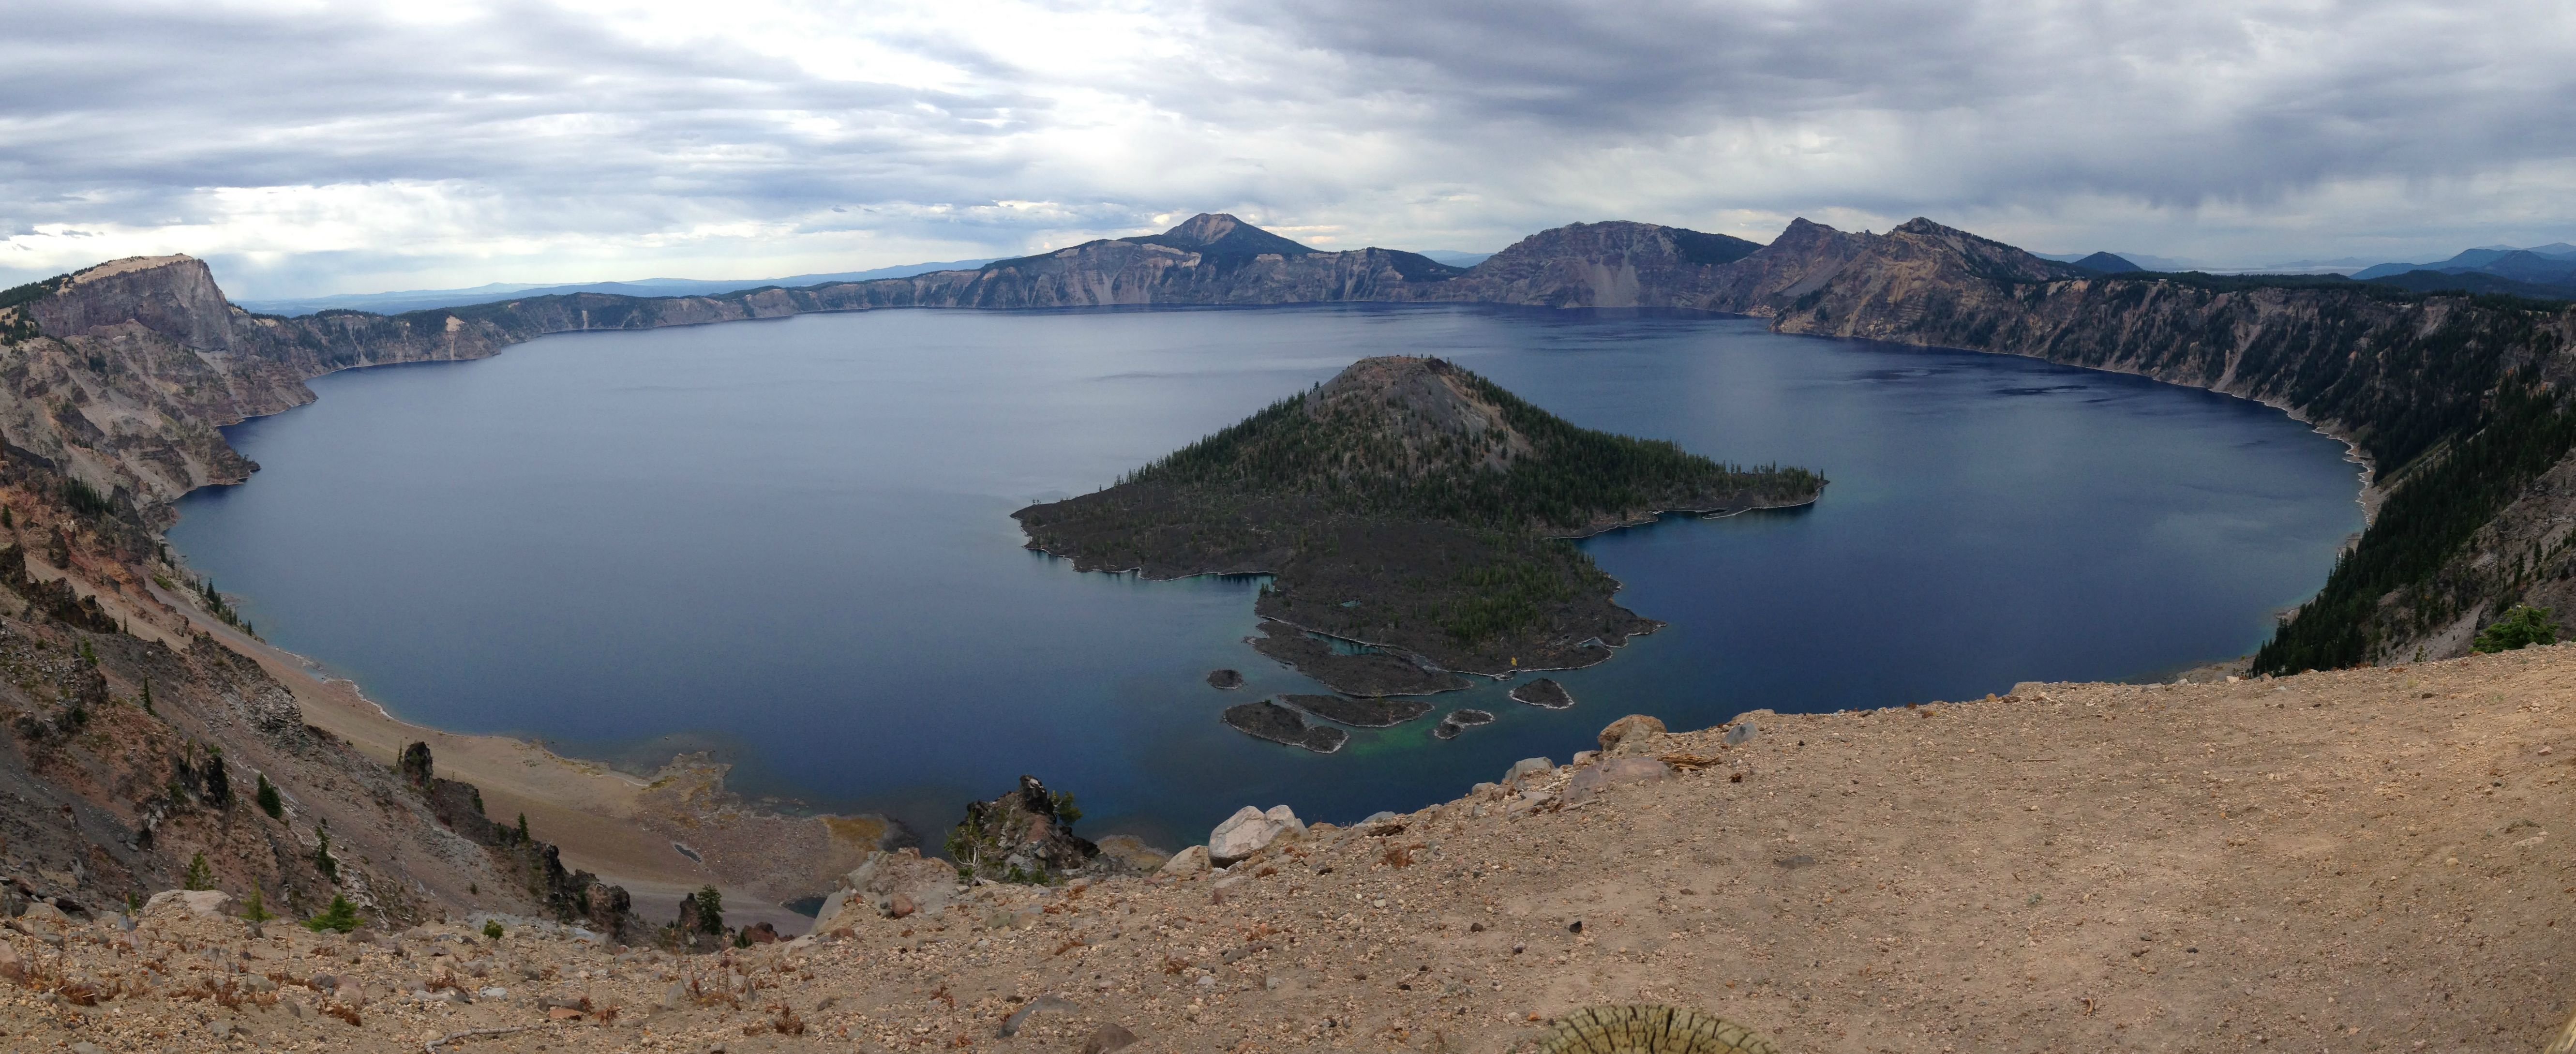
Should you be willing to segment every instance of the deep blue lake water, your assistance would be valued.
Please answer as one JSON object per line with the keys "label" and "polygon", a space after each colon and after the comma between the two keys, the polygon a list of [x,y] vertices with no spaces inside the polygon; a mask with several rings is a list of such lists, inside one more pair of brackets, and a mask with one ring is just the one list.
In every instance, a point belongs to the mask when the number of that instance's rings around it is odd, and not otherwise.
{"label": "deep blue lake water", "polygon": [[[233,444],[265,467],[249,484],[191,495],[171,540],[279,645],[318,659],[406,718],[446,728],[534,735],[567,752],[653,764],[685,745],[737,759],[737,787],[899,816],[936,844],[968,799],[1004,792],[1023,771],[1079,795],[1087,834],[1138,833],[1168,847],[1194,840],[1239,805],[1290,803],[1303,818],[1340,821],[1449,799],[1527,755],[1566,758],[1627,712],[1700,728],[1748,710],[1815,711],[1983,696],[2022,680],[2143,678],[2245,653],[2324,580],[2338,545],[2362,524],[2342,446],[2262,406],[2193,390],[2006,357],[1772,335],[1757,320],[1457,307],[1020,313],[897,311],[541,339],[481,362],[370,369],[317,379],[318,403],[230,429]],[[1552,713],[1508,702],[1505,683],[1435,698],[1501,716],[1446,743],[1428,736],[1433,720],[1364,732],[1331,757],[1254,741],[1220,724],[1221,707],[1267,693],[1321,689],[1245,647],[1256,580],[1149,581],[1092,573],[1026,550],[1009,512],[1029,502],[1083,492],[1371,354],[1445,355],[1578,424],[1659,438],[1726,460],[1806,465],[1833,480],[1812,510],[1670,521],[1581,543],[1625,587],[1621,603],[1670,625],[1597,668],[1561,675],[1579,705]],[[1245,671],[1249,687],[1220,693],[1203,682],[1219,666]]]}

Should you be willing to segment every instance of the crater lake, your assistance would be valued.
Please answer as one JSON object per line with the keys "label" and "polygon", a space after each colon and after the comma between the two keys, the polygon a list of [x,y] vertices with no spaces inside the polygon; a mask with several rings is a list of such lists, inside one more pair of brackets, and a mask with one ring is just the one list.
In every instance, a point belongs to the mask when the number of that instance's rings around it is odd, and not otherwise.
{"label": "crater lake", "polygon": [[[1700,728],[1749,710],[1819,711],[2000,694],[2017,681],[2146,679],[2247,653],[2323,582],[2340,545],[2364,526],[2344,445],[2262,405],[2156,382],[2017,358],[1768,333],[1761,321],[1685,314],[1458,307],[1320,307],[1042,312],[890,311],[542,338],[483,361],[373,368],[316,379],[317,403],[227,430],[262,470],[249,483],[189,495],[171,542],[276,644],[310,657],[407,720],[459,731],[513,733],[646,772],[684,749],[733,761],[736,790],[900,818],[934,847],[968,800],[1002,793],[1024,772],[1078,796],[1086,835],[1133,833],[1168,850],[1197,840],[1237,806],[1288,804],[1312,823],[1449,800],[1528,755],[1564,759],[1629,712]],[[1674,442],[1719,460],[1806,466],[1832,480],[1816,506],[1715,520],[1674,518],[1577,542],[1622,583],[1621,604],[1670,625],[1561,680],[1577,705],[1551,712],[1508,700],[1509,681],[1436,696],[1430,717],[1388,730],[1359,730],[1332,756],[1254,740],[1219,723],[1225,705],[1321,687],[1251,651],[1255,577],[1156,582],[1090,572],[1024,548],[1013,509],[1088,491],[1370,355],[1446,356],[1576,424]],[[1430,735],[1440,715],[1463,706],[1499,715],[1445,742]],[[1247,686],[1219,692],[1205,678],[1219,667],[1243,671]]]}

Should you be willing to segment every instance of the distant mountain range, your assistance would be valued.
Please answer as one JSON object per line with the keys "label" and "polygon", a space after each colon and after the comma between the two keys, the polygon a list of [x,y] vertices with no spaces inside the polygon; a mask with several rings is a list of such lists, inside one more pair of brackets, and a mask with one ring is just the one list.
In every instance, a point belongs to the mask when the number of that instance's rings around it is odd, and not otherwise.
{"label": "distant mountain range", "polygon": [[1494,254],[1489,252],[1472,252],[1452,250],[1427,250],[1419,254],[1440,263],[1461,268],[1472,268]]}
{"label": "distant mountain range", "polygon": [[2445,261],[2434,263],[2381,263],[2353,272],[2351,277],[2364,281],[2416,271],[2432,271],[2449,274],[2481,272],[2516,281],[2548,284],[2567,281],[2571,274],[2576,274],[2576,245],[2561,242],[2529,248],[2490,246],[2466,250]]}
{"label": "distant mountain range", "polygon": [[[550,295],[597,293],[636,297],[713,296],[765,287],[801,288],[828,284],[902,278],[948,270],[976,270],[996,261],[990,258],[900,265],[856,272],[822,273],[753,280],[705,280],[666,278],[551,285],[492,283],[471,288],[332,295],[315,297],[235,301],[241,307],[255,313],[293,317],[331,310],[350,310],[382,314],[482,304]],[[1247,225],[1233,232],[1239,243],[1210,244],[1212,253],[1248,256],[1266,252],[1289,256],[1309,254],[1317,250]],[[1462,271],[1486,260],[1492,253],[1434,249],[1417,255]],[[1124,240],[1182,248],[1190,247],[1171,233]]]}
{"label": "distant mountain range", "polygon": [[2045,253],[2033,253],[2039,258],[2074,264],[2079,267],[2099,273],[2116,273],[2127,271],[2181,272],[2195,269],[2190,262],[2141,253],[2103,251],[2088,254],[2080,253],[2055,254]]}
{"label": "distant mountain range", "polygon": [[2328,260],[2301,260],[2260,268],[2214,268],[2139,253],[2033,254],[2043,259],[2064,262],[2095,274],[2115,274],[2139,271],[2177,273],[2196,271],[2226,275],[2310,275],[2327,280],[2341,276],[2423,292],[2463,291],[2475,294],[2500,294],[2551,300],[2576,300],[2576,245],[2562,242],[2533,247],[2487,246],[2467,250],[2439,263],[2372,263],[2357,257]]}
{"label": "distant mountain range", "polygon": [[288,316],[306,315],[328,310],[349,310],[386,314],[445,307],[456,307],[541,296],[580,293],[600,293],[639,297],[695,296],[716,295],[770,286],[794,288],[832,283],[901,278],[943,270],[971,270],[993,261],[986,259],[908,264],[854,272],[810,274],[758,280],[702,280],[667,278],[554,285],[495,283],[464,289],[419,290],[282,299],[235,301],[240,306],[255,313]]}
{"label": "distant mountain range", "polygon": [[2539,299],[2576,300],[2576,245],[2560,242],[2532,247],[2489,246],[2469,249],[2437,264],[2382,263],[2352,273],[2354,279],[2392,284],[2419,291],[2462,289],[2475,293],[2503,293]]}

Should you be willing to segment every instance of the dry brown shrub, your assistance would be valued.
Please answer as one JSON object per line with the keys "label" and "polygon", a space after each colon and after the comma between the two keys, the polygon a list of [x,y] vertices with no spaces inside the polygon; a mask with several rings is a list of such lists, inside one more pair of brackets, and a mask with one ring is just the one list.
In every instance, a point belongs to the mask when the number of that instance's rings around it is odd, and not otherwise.
{"label": "dry brown shrub", "polygon": [[1411,846],[1391,846],[1381,854],[1381,863],[1397,869],[1410,867],[1414,862]]}

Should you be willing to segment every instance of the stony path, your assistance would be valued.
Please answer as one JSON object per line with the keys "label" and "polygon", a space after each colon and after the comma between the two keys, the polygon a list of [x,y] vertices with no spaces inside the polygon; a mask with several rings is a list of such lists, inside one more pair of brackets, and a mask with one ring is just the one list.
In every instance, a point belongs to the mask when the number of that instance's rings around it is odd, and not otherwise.
{"label": "stony path", "polygon": [[[1142,1051],[1505,1050],[1537,1038],[1542,1020],[1590,1003],[1648,1001],[1697,1007],[1762,1029],[1785,1051],[2538,1051],[2567,1017],[2576,987],[2575,864],[2576,646],[2397,668],[2198,686],[2028,685],[2010,698],[1859,714],[1750,718],[1758,733],[1731,747],[1718,730],[1632,739],[1617,753],[1686,764],[1565,806],[1568,767],[1532,778],[1530,799],[1499,787],[1368,830],[1325,830],[1217,875],[1050,890],[987,887],[938,914],[868,921],[839,935],[690,960],[516,932],[495,944],[448,925],[360,942],[272,925],[255,941],[238,921],[157,910],[134,933],[75,927],[61,950],[31,933],[7,933],[22,983],[0,993],[0,1049],[409,1051],[451,1031],[534,1026],[441,1047],[442,1051],[1080,1050],[1114,1024]],[[405,995],[412,984],[453,977],[476,1001]],[[107,997],[85,1007],[56,990],[68,974]]]}

